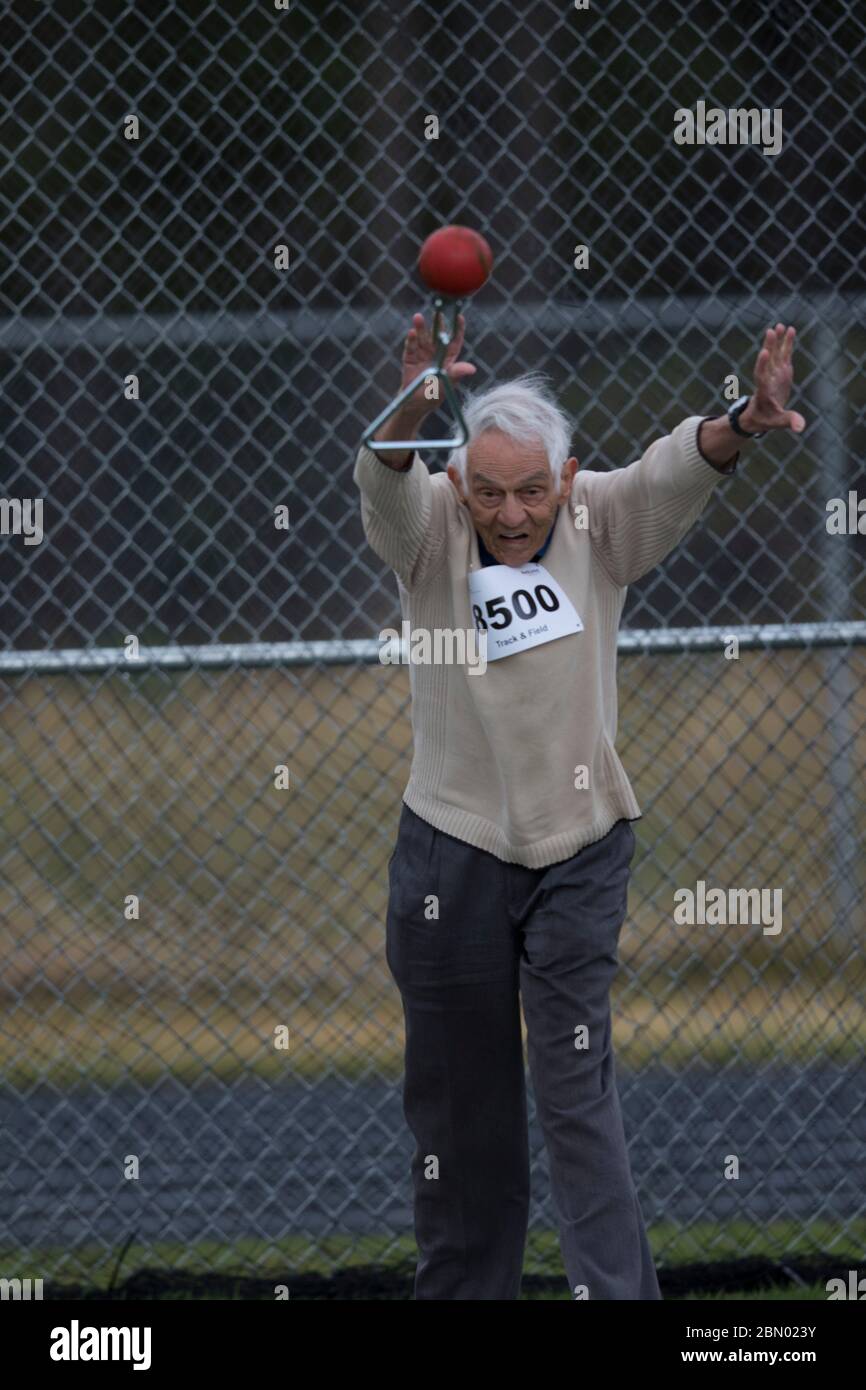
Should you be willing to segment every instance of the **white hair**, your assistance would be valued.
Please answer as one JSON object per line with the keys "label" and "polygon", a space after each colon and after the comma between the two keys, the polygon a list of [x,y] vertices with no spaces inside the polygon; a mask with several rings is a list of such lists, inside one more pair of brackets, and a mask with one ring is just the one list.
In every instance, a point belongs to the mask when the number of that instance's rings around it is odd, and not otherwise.
{"label": "white hair", "polygon": [[467,444],[452,451],[448,460],[456,467],[464,487],[467,488],[467,454],[469,446],[480,434],[490,430],[498,430],[523,443],[538,442],[545,448],[555,487],[561,482],[563,464],[569,456],[569,449],[574,426],[573,421],[559,404],[543,373],[531,372],[483,391],[468,394],[463,405],[463,412],[469,436]]}

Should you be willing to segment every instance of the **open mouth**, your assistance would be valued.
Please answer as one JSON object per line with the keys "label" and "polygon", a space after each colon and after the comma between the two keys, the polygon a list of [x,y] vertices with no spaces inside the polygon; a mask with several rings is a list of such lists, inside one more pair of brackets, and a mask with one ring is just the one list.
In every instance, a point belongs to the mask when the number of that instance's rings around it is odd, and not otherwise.
{"label": "open mouth", "polygon": [[528,538],[528,533],[522,533],[512,536],[500,535],[500,541],[505,544],[517,544],[525,542]]}

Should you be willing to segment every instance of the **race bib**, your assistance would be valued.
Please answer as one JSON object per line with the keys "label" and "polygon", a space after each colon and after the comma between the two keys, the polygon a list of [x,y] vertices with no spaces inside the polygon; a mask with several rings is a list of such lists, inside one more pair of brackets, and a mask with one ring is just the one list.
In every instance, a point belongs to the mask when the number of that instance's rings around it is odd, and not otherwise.
{"label": "race bib", "polygon": [[469,573],[470,605],[476,629],[487,634],[487,662],[493,661],[583,630],[583,624],[575,608],[561,587],[541,564],[531,563],[519,568],[503,565],[486,566]]}

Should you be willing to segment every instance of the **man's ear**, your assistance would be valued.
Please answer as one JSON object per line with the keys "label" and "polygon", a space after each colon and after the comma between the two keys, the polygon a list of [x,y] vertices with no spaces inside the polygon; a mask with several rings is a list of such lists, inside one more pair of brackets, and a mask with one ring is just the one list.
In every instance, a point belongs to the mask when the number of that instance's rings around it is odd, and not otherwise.
{"label": "man's ear", "polygon": [[459,472],[454,464],[448,464],[446,471],[448,477],[458,494],[459,499],[464,505],[468,504]]}
{"label": "man's ear", "polygon": [[579,468],[579,462],[577,458],[572,456],[563,464],[561,480],[560,499],[563,503],[569,498],[574,478]]}

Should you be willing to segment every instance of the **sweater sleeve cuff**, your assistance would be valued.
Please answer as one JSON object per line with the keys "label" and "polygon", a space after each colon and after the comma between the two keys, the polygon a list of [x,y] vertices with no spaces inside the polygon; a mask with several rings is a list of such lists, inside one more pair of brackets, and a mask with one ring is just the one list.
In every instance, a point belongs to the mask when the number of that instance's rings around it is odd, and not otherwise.
{"label": "sweater sleeve cuff", "polygon": [[707,463],[717,472],[725,476],[729,476],[735,473],[740,455],[738,450],[731,459],[722,464],[715,463],[706,456],[701,448],[700,437],[702,424],[706,421],[722,417],[716,415],[708,417],[702,417],[697,426],[696,445],[702,459]]}
{"label": "sweater sleeve cuff", "polygon": [[390,469],[374,451],[362,444],[357,455],[354,471],[354,480],[375,511],[385,518],[396,517],[408,505],[411,510],[421,510],[430,480],[430,475],[417,450],[413,453],[410,467],[403,470]]}

